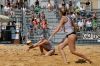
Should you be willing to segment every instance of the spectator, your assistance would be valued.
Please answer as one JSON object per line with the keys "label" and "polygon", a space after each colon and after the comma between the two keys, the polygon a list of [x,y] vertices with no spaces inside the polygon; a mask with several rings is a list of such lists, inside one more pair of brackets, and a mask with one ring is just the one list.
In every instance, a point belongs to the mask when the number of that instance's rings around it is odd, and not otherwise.
{"label": "spectator", "polygon": [[85,9],[82,5],[80,8],[80,14],[82,17],[86,17],[85,16],[86,12],[85,14]]}
{"label": "spectator", "polygon": [[75,10],[76,13],[79,13],[80,11],[79,7],[76,7]]}
{"label": "spectator", "polygon": [[10,8],[7,4],[5,7],[4,5],[4,11],[5,15],[9,15],[10,13]]}
{"label": "spectator", "polygon": [[90,6],[90,1],[88,0],[86,3],[86,10],[90,11],[91,7]]}
{"label": "spectator", "polygon": [[44,37],[47,37],[47,22],[44,18],[41,23],[41,25],[43,32],[42,33]]}
{"label": "spectator", "polygon": [[70,0],[69,3],[69,7],[72,7],[72,1]]}
{"label": "spectator", "polygon": [[40,14],[38,15],[37,16],[38,27],[40,30],[41,25],[40,27],[41,18],[40,20]]}
{"label": "spectator", "polygon": [[91,23],[90,19],[87,19],[85,24],[86,26],[86,31],[92,31],[92,21]]}
{"label": "spectator", "polygon": [[87,12],[86,15],[87,18],[91,18],[92,16],[91,12]]}
{"label": "spectator", "polygon": [[67,2],[66,5],[67,9],[69,9],[69,4]]}
{"label": "spectator", "polygon": [[84,11],[85,9],[82,5],[80,8],[80,11]]}
{"label": "spectator", "polygon": [[[28,21],[29,26],[28,29],[29,35],[33,35],[33,29],[32,20],[30,18]],[[34,21],[34,20],[33,19],[33,21]]]}
{"label": "spectator", "polygon": [[21,9],[23,6],[24,5],[23,0],[17,0],[16,3],[16,7],[19,9]]}
{"label": "spectator", "polygon": [[96,12],[93,12],[92,17],[92,18],[96,18]]}
{"label": "spectator", "polygon": [[42,29],[47,29],[47,22],[44,18],[41,23]]}
{"label": "spectator", "polygon": [[1,15],[3,12],[3,7],[4,7],[1,3],[0,5],[1,11]]}
{"label": "spectator", "polygon": [[35,5],[35,6],[39,6],[39,2],[40,1],[36,0]]}
{"label": "spectator", "polygon": [[79,30],[80,31],[84,29],[84,24],[83,20],[79,20],[78,24]]}
{"label": "spectator", "polygon": [[35,32],[38,28],[38,25],[37,18],[34,18],[33,24]]}
{"label": "spectator", "polygon": [[72,0],[70,0],[69,3],[69,11],[71,12],[75,11],[73,9],[73,5]]}
{"label": "spectator", "polygon": [[10,6],[10,0],[7,0],[7,5]]}
{"label": "spectator", "polygon": [[16,3],[16,8],[21,8],[19,7],[20,5],[19,0],[17,0]]}
{"label": "spectator", "polygon": [[40,12],[37,16],[37,22],[40,22]]}
{"label": "spectator", "polygon": [[11,9],[10,14],[11,16],[15,16],[15,11],[14,13],[13,9]]}
{"label": "spectator", "polygon": [[4,6],[1,4],[0,5],[0,6],[2,10]]}
{"label": "spectator", "polygon": [[30,7],[30,10],[34,11],[34,6],[33,3]]}
{"label": "spectator", "polygon": [[38,14],[40,12],[41,8],[40,6],[36,6],[34,10],[35,13]]}
{"label": "spectator", "polygon": [[49,11],[52,11],[53,9],[53,7],[50,1],[51,0],[48,0],[48,4],[47,4]]}
{"label": "spectator", "polygon": [[86,6],[89,6],[90,4],[89,0],[86,2]]}
{"label": "spectator", "polygon": [[43,10],[41,14],[40,13],[41,20],[44,19],[45,19],[45,15]]}
{"label": "spectator", "polygon": [[97,19],[95,18],[92,19],[93,31],[96,31],[97,29]]}

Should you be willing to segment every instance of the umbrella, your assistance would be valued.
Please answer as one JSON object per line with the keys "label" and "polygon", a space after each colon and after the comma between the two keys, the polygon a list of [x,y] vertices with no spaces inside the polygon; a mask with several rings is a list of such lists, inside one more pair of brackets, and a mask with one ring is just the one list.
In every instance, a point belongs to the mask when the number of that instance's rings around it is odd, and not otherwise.
{"label": "umbrella", "polygon": [[9,17],[4,15],[0,15],[0,22],[8,22],[13,20]]}

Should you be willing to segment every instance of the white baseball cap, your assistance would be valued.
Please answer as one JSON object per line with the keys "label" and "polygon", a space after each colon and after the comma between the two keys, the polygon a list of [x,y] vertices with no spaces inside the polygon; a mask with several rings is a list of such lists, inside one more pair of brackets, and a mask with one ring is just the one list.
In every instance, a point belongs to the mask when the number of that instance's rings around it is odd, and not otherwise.
{"label": "white baseball cap", "polygon": [[31,40],[27,40],[26,44],[27,43],[31,43]]}

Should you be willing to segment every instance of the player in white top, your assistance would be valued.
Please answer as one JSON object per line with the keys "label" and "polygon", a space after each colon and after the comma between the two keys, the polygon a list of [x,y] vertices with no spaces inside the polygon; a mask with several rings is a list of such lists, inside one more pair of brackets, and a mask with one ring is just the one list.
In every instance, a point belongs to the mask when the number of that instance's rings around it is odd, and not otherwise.
{"label": "player in white top", "polygon": [[70,52],[73,54],[85,59],[86,60],[90,63],[92,63],[92,61],[82,54],[76,51],[76,45],[75,44],[77,37],[74,31],[74,26],[70,18],[65,16],[67,15],[66,14],[67,10],[65,9],[64,9],[60,10],[60,11],[62,15],[61,19],[55,30],[54,30],[48,40],[49,40],[59,31],[61,31],[59,30],[65,26],[66,37],[65,38],[59,45],[58,47],[63,58],[65,63],[67,63],[67,59],[64,51],[62,50],[68,45]]}

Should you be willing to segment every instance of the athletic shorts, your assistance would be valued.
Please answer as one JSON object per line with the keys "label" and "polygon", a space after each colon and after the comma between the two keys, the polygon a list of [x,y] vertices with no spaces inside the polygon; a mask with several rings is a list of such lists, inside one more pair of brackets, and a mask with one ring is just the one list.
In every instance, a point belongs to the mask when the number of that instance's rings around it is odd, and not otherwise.
{"label": "athletic shorts", "polygon": [[72,34],[76,34],[76,32],[73,32],[67,35],[65,36],[67,37]]}

